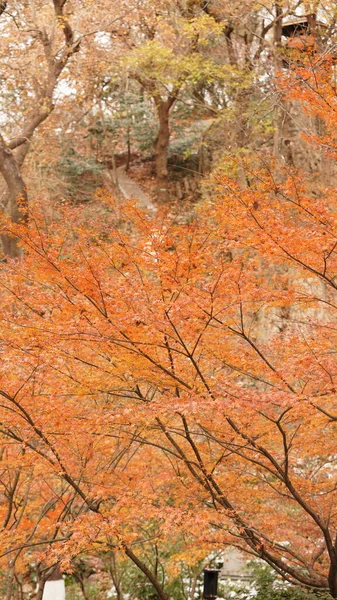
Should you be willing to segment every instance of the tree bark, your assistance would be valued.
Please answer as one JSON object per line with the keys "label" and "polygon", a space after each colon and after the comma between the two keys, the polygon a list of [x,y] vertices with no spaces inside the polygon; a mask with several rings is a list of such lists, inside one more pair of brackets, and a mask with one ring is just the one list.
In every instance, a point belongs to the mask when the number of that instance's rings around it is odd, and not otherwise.
{"label": "tree bark", "polygon": [[90,600],[89,596],[87,594],[84,582],[84,578],[83,577],[79,575],[75,575],[76,578],[80,586],[81,590],[84,600]]}
{"label": "tree bark", "polygon": [[330,554],[330,565],[328,577],[328,581],[330,593],[333,598],[337,600],[337,537],[336,535],[332,550]]}
{"label": "tree bark", "polygon": [[159,129],[156,144],[155,154],[156,162],[156,172],[158,196],[159,200],[165,202],[169,200],[168,181],[168,151],[170,138],[169,117],[170,105],[169,107],[168,101],[157,103],[158,118],[159,122]]}
{"label": "tree bark", "polygon": [[38,585],[38,589],[35,598],[35,600],[42,600],[43,596],[44,589],[46,581],[46,577],[41,577],[41,579],[39,579]]}
{"label": "tree bark", "polygon": [[122,588],[121,583],[121,579],[118,575],[118,571],[116,561],[115,553],[111,552],[109,556],[109,569],[112,581],[115,588],[116,596],[117,600],[122,600],[123,598]]}
{"label": "tree bark", "polygon": [[169,597],[165,593],[160,583],[157,578],[150,570],[133,552],[128,546],[124,546],[124,552],[144,574],[151,583],[157,593],[159,600],[169,600]]}
{"label": "tree bark", "polygon": [[13,596],[14,581],[15,569],[14,564],[10,564],[7,574],[6,589],[6,600],[12,600]]}
{"label": "tree bark", "polygon": [[[275,15],[273,36],[274,48],[274,67],[276,72],[282,68],[281,44],[282,32],[282,20],[283,14],[281,6],[276,1],[275,6]],[[281,116],[280,104],[282,101],[280,94],[278,100],[276,100],[274,108],[273,122],[274,128],[274,154],[278,159],[280,156],[280,114]]]}
{"label": "tree bark", "polygon": [[[5,214],[9,216],[14,224],[26,221],[28,216],[28,207],[26,186],[22,177],[16,160],[11,150],[6,144],[0,135],[0,171],[7,185],[8,193],[5,202],[4,210]],[[13,257],[19,257],[21,251],[17,243],[17,239],[6,234],[2,235],[3,250],[6,255]]]}

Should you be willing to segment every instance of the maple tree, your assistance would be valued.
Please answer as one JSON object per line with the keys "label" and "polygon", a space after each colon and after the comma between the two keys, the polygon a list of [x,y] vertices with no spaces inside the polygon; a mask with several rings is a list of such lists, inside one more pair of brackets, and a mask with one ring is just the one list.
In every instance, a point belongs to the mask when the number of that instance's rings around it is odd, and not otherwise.
{"label": "maple tree", "polygon": [[[2,218],[2,233],[24,249],[23,258],[1,265],[0,331],[2,362],[0,367],[1,553],[4,566],[9,564],[7,595],[10,600],[16,573],[23,579],[32,558],[40,564],[42,585],[49,566],[61,561],[62,569],[71,570],[75,559],[87,553],[117,552],[131,559],[151,583],[161,600],[168,598],[167,589],[151,559],[154,543],[161,553],[166,546],[179,548],[169,562],[173,573],[182,562],[196,565],[212,551],[230,544],[266,561],[287,581],[337,596],[337,566],[335,496],[336,429],[335,350],[336,188],[321,187],[306,175],[265,156],[227,159],[211,179],[212,193],[185,223],[164,212],[149,216],[132,204],[120,205],[102,191],[96,197],[105,206],[103,223],[87,218],[85,210],[58,206],[55,221],[48,221],[38,200],[31,201],[28,224]],[[324,134],[310,137],[336,158],[334,56],[314,54],[283,78],[282,92],[304,103],[308,112],[324,121]],[[135,49],[136,65],[146,68],[140,59],[150,46]]]}
{"label": "maple tree", "polygon": [[[284,578],[315,589],[329,590],[336,597],[334,478],[336,416],[334,412],[335,330],[333,325],[334,299],[335,238],[334,189],[313,198],[296,172],[281,168],[276,181],[274,161],[257,166],[248,160],[242,164],[250,186],[243,187],[235,181],[236,162],[215,177],[220,192],[188,226],[178,225],[161,215],[150,220],[135,208],[125,209],[124,218],[133,223],[131,234],[113,226],[113,217],[101,230],[77,222],[73,210],[65,210],[65,226],[56,225],[45,230],[37,215],[25,240],[26,254],[21,265],[7,265],[2,273],[3,303],[1,317],[7,328],[3,340],[7,359],[2,368],[3,434],[43,459],[82,499],[87,511],[72,524],[72,537],[64,545],[65,556],[71,556],[100,540],[103,533],[117,537],[128,555],[136,534],[132,524],[141,519],[158,519],[156,535],[163,540],[174,524],[187,535],[215,547],[230,543],[266,560]],[[114,463],[113,439],[122,445],[123,465]]]}

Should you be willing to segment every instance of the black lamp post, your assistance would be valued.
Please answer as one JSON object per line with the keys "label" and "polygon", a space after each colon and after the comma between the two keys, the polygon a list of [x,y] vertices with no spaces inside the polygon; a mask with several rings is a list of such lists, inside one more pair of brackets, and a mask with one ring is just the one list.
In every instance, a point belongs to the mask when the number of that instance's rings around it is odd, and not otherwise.
{"label": "black lamp post", "polygon": [[204,581],[203,594],[203,598],[207,600],[216,600],[218,593],[218,577],[219,569],[204,569]]}

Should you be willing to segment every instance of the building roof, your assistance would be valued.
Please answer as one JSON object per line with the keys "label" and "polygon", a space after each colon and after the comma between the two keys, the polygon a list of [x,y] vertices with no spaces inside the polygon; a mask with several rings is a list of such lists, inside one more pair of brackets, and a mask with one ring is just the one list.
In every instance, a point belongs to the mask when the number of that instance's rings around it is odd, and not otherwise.
{"label": "building roof", "polygon": [[316,19],[316,15],[312,14],[306,14],[292,19],[287,21],[282,24],[282,35],[286,37],[296,37],[296,35],[306,32],[310,29],[312,31],[315,27],[321,28],[325,28],[328,26],[326,24]]}

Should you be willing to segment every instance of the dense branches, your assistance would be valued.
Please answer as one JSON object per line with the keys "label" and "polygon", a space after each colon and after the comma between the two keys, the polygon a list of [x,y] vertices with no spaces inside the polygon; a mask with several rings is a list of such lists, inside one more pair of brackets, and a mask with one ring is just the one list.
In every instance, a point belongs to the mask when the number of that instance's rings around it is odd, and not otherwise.
{"label": "dense branches", "polygon": [[[177,548],[174,564],[192,564],[197,572],[206,557],[231,545],[267,563],[286,581],[337,596],[336,435],[336,289],[337,246],[336,191],[294,167],[293,162],[266,153],[249,152],[251,92],[258,81],[264,95],[267,77],[255,72],[257,62],[265,60],[268,46],[273,54],[273,68],[282,68],[282,22],[292,7],[245,7],[243,24],[239,23],[237,5],[227,14],[220,3],[151,3],[147,8],[137,2],[119,30],[110,21],[99,27],[100,15],[94,11],[95,28],[75,19],[77,3],[56,0],[43,7],[46,23],[23,6],[23,14],[13,20],[27,47],[27,84],[20,78],[24,63],[20,43],[13,45],[18,67],[13,68],[12,55],[3,64],[9,80],[4,88],[9,95],[11,80],[17,87],[0,142],[0,171],[8,189],[8,201],[0,224],[5,253],[17,258],[0,265],[0,482],[1,559],[10,567],[6,594],[10,599],[16,576],[35,565],[41,586],[56,562],[69,571],[88,553],[127,557],[143,573],[162,600],[168,600],[167,581],[160,571],[160,554],[166,547]],[[118,99],[120,69],[128,71],[122,82],[132,82],[132,94],[147,95],[160,121],[155,152],[158,185],[167,201],[170,120],[178,105],[198,96],[217,113],[223,111],[237,123],[225,156],[208,179],[203,200],[184,215],[158,207],[149,215],[135,204],[116,201],[102,188],[90,206],[56,205],[54,219],[47,214],[43,200],[28,194],[23,167],[37,129],[54,113],[57,131],[61,124],[55,108],[58,93],[65,108],[77,97],[87,103],[98,121],[82,135],[115,135],[113,118],[125,111]],[[284,54],[288,62],[279,86],[282,102],[298,102],[319,123],[321,132],[306,137],[336,159],[335,56],[296,49]],[[84,69],[92,48],[97,72],[83,76],[83,87],[72,91],[72,83],[81,79],[76,72],[74,54]],[[85,575],[77,565],[77,578],[85,595]],[[120,579],[110,564],[118,596]],[[226,52],[226,65],[216,53],[219,47]],[[108,50],[115,60],[107,67]],[[3,2],[3,20],[10,17]],[[112,119],[108,129],[104,109]]]}

